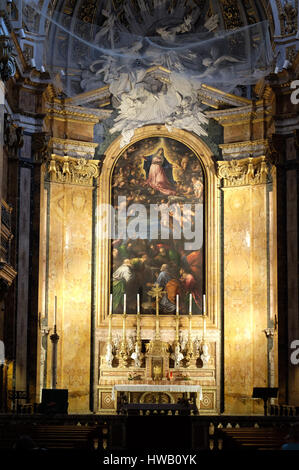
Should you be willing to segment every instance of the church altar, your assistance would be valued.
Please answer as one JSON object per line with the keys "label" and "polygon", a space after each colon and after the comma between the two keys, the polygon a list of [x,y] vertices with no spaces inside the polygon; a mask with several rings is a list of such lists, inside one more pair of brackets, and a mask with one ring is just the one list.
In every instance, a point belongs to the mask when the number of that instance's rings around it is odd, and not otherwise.
{"label": "church altar", "polygon": [[202,387],[198,385],[169,385],[171,384],[163,385],[136,384],[122,384],[118,385],[113,385],[111,395],[113,401],[115,398],[115,392],[119,391],[122,392],[156,392],[154,393],[163,392],[171,392],[194,393],[198,393],[199,400],[202,400]]}

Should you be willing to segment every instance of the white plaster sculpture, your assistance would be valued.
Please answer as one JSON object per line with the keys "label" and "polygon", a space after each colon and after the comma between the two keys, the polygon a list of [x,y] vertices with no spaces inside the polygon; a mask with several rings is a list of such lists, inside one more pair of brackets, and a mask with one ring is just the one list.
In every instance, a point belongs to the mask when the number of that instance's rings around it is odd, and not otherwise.
{"label": "white plaster sculpture", "polygon": [[178,342],[175,347],[175,350],[173,356],[172,354],[172,359],[174,359],[175,364],[175,368],[179,368],[180,366],[180,364],[184,357],[180,350],[180,345]]}
{"label": "white plaster sculpture", "polygon": [[201,356],[200,356],[203,363],[205,365],[210,362],[209,348],[207,343],[203,343],[202,348],[202,352]]}
{"label": "white plaster sculpture", "polygon": [[113,357],[113,351],[112,353],[113,348],[112,344],[109,342],[108,341],[106,348],[106,353],[105,357],[106,363],[109,367],[112,367]]}
{"label": "white plaster sculpture", "polygon": [[137,341],[135,345],[135,349],[134,351],[131,355],[131,357],[134,361],[135,363],[135,367],[140,368],[141,366],[142,361],[142,357],[140,345]]}

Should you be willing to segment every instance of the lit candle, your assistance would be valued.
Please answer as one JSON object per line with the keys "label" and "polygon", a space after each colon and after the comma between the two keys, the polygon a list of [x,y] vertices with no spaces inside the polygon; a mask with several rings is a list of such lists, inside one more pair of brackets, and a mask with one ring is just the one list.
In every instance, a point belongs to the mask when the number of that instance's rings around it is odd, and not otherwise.
{"label": "lit candle", "polygon": [[140,295],[138,292],[137,297],[137,314],[140,314]]}
{"label": "lit candle", "polygon": [[110,299],[109,312],[110,316],[112,314],[113,300],[113,295],[114,294],[110,293]]}
{"label": "lit candle", "polygon": [[177,293],[176,298],[176,314],[179,315],[179,296]]}
{"label": "lit candle", "polygon": [[189,297],[189,313],[191,316],[192,312],[192,295],[190,292]]}
{"label": "lit candle", "polygon": [[206,312],[206,297],[204,293],[203,298],[203,313],[205,316]]}
{"label": "lit candle", "polygon": [[57,296],[55,296],[55,300],[54,315],[54,326],[56,326],[57,316]]}
{"label": "lit candle", "polygon": [[126,314],[126,294],[124,294],[124,302],[123,309],[123,313]]}

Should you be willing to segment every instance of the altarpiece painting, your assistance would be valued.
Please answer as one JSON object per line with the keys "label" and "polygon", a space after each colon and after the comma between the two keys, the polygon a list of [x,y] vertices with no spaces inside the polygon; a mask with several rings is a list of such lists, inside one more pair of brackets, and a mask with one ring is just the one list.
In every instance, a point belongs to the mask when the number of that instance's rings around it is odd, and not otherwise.
{"label": "altarpiece painting", "polygon": [[111,241],[112,270],[111,275],[111,291],[113,295],[113,313],[123,313],[124,294],[126,294],[126,313],[136,313],[137,293],[140,297],[140,309],[142,314],[150,314],[155,312],[155,305],[148,292],[155,283],[160,286],[164,292],[159,305],[160,315],[175,315],[178,294],[180,314],[188,313],[192,302],[192,313],[201,315],[203,307],[204,265],[204,211],[205,189],[204,175],[200,160],[186,145],[168,137],[149,137],[135,143],[124,150],[115,165],[112,177],[112,202],[114,210],[119,216],[115,217],[114,236]]}

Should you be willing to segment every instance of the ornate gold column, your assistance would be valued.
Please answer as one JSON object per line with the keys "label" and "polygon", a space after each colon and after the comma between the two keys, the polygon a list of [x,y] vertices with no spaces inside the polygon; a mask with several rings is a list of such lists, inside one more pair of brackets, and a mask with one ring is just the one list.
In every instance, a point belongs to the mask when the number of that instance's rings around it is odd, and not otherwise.
{"label": "ornate gold column", "polygon": [[270,165],[265,156],[260,157],[218,162],[218,176],[222,179],[223,201],[223,266],[224,277],[223,281],[224,297],[224,371],[225,413],[233,413],[248,414],[262,412],[262,407],[258,405],[251,399],[253,387],[264,387],[268,385],[267,342],[263,330],[268,326],[270,281],[269,270],[274,268],[269,265],[269,204],[268,183],[270,183]]}
{"label": "ornate gold column", "polygon": [[[48,218],[48,250],[47,254],[48,272],[48,297],[48,324],[52,334],[54,321],[53,317],[55,295],[58,300],[57,328],[60,337],[57,354],[57,388],[65,388],[69,390],[69,410],[73,412],[88,411],[90,395],[90,355],[91,327],[91,295],[92,287],[91,283],[92,247],[92,219],[93,209],[92,200],[94,179],[99,176],[99,168],[98,161],[80,158],[64,157],[53,154],[46,166],[46,179],[49,185]],[[50,365],[48,361],[48,370],[50,373]]]}

